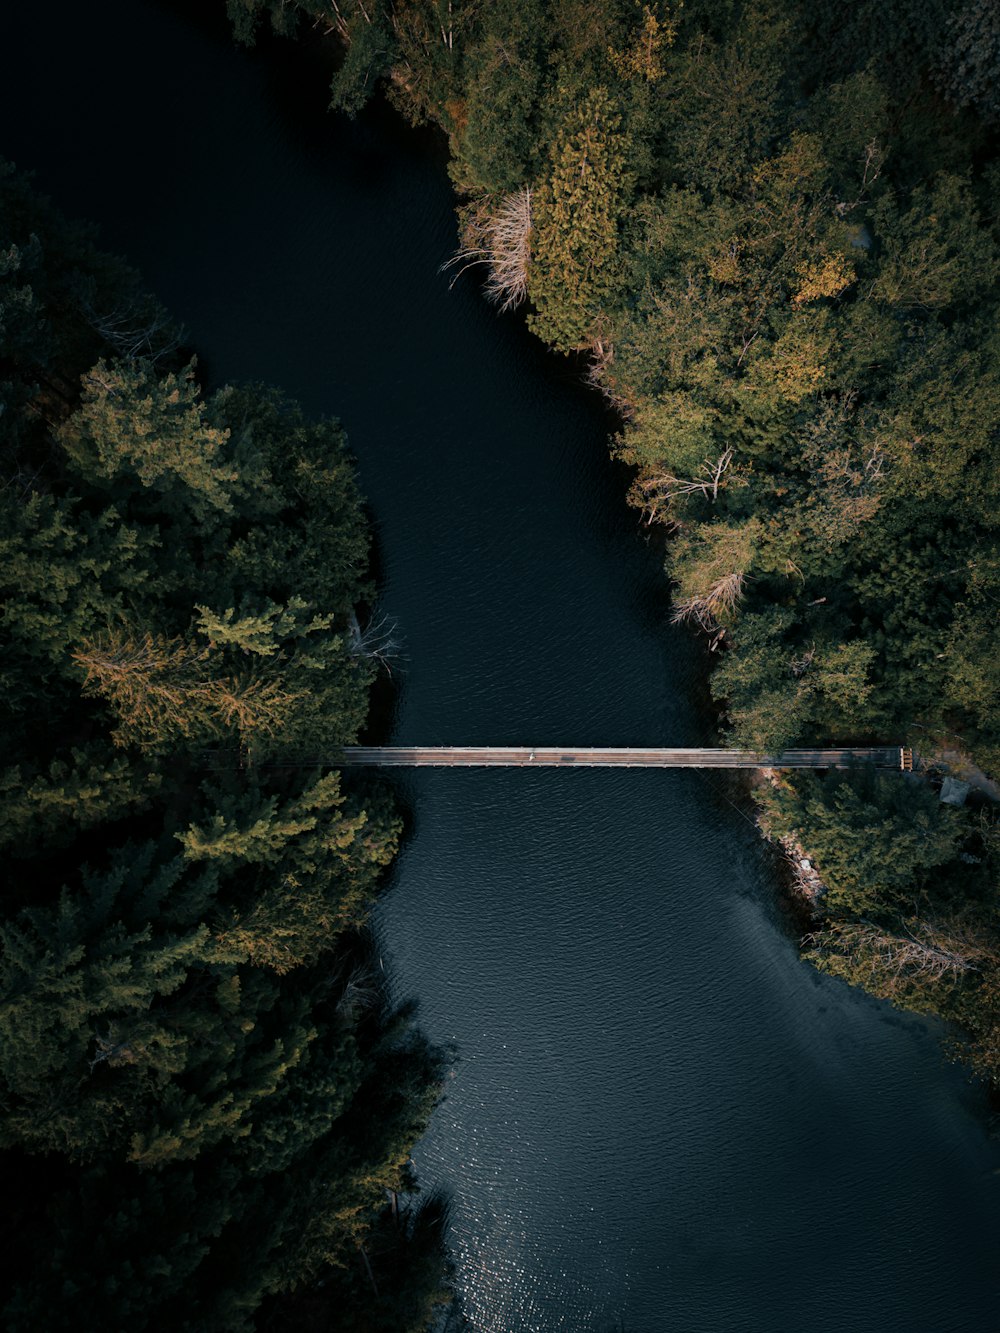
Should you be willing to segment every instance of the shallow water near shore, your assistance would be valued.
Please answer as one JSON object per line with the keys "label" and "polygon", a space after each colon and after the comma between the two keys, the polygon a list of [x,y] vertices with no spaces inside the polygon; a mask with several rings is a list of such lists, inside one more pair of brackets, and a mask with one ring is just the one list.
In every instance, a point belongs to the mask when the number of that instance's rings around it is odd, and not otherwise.
{"label": "shallow water near shore", "polygon": [[[809,970],[782,926],[768,854],[715,775],[655,770],[423,770],[391,778],[409,812],[409,833],[376,921],[381,952],[395,995],[417,997],[425,1030],[457,1052],[445,1099],[414,1156],[423,1182],[451,1190],[458,1288],[472,1328],[487,1333],[721,1333],[880,1333],[990,1329],[995,1323],[1000,1151],[986,1138],[983,1097],[942,1056],[937,1031]],[[61,1],[4,18],[1,152],[36,175],[64,211],[101,222],[104,244],[130,258],[189,331],[211,383],[258,378],[282,385],[312,413],[339,414],[348,429],[377,532],[382,612],[398,623],[401,645],[392,738],[397,744],[711,744],[710,722],[693,703],[703,663],[698,649],[668,625],[659,554],[623,499],[627,478],[606,459],[607,416],[565,362],[544,352],[515,318],[497,319],[467,278],[452,288],[438,270],[456,245],[451,194],[439,145],[378,106],[352,123],[326,115],[323,76],[314,58],[274,44],[250,55],[233,50],[223,23],[194,21],[196,9],[110,0],[99,11]]]}

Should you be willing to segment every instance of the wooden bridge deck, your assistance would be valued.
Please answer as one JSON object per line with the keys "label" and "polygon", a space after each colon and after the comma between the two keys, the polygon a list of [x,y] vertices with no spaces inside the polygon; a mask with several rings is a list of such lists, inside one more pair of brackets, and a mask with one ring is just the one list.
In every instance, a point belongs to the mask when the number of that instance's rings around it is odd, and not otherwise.
{"label": "wooden bridge deck", "polygon": [[894,747],[786,750],[772,755],[743,750],[710,748],[690,749],[637,748],[521,747],[394,747],[344,747],[339,758],[330,761],[340,766],[370,765],[379,766],[596,766],[730,768],[844,768],[857,764],[867,764],[882,769],[907,769],[913,765],[910,750]]}

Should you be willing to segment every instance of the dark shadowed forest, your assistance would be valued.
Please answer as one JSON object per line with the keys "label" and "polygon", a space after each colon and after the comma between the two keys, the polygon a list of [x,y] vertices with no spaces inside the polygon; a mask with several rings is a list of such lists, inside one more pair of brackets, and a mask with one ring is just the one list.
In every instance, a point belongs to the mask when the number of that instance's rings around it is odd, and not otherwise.
{"label": "dark shadowed forest", "polygon": [[[401,817],[380,785],[281,761],[358,739],[379,660],[366,620],[374,597],[367,526],[345,437],[336,421],[311,421],[276,388],[233,384],[205,394],[188,337],[124,262],[102,253],[87,226],[66,221],[12,166],[0,165],[0,578],[2,582],[0,832],[7,873],[0,933],[0,1158],[4,1193],[2,1321],[10,1330],[116,1329],[417,1331],[448,1298],[442,1200],[417,1194],[409,1155],[440,1093],[444,1060],[386,994],[366,921],[400,836]],[[993,805],[976,791],[960,809],[939,801],[938,776],[1000,775],[999,244],[1000,11],[988,0],[862,0],[849,6],[793,0],[502,0],[227,0],[236,40],[251,45],[265,29],[329,48],[332,109],[352,116],[380,91],[414,124],[432,123],[447,137],[462,238],[453,272],[477,271],[499,309],[523,308],[532,331],[588,378],[619,415],[612,453],[629,466],[636,518],[662,538],[675,618],[703,641],[724,744],[756,749],[869,743],[913,745],[926,765],[922,777],[856,772],[778,776],[754,790],[763,829],[813,860],[823,885],[802,949],[815,965],[900,1006],[946,1019],[955,1053],[988,1081],[1000,1078],[1000,830]]]}
{"label": "dark shadowed forest", "polygon": [[7,873],[0,938],[0,1143],[4,1189],[4,1326],[11,1329],[246,1328],[327,1327],[332,1309],[345,1330],[421,1328],[441,1287],[441,1207],[435,1199],[411,1205],[409,1153],[436,1098],[441,1063],[403,1012],[389,1009],[365,927],[379,877],[395,852],[400,820],[377,788],[342,790],[337,773],[275,765],[323,736],[331,746],[356,738],[376,668],[354,609],[368,596],[368,536],[345,438],[335,421],[310,422],[275,390],[228,386],[204,399],[183,333],[124,265],[98,251],[87,228],[67,223],[7,166],[0,178],[0,326],[4,752],[0,830]]}

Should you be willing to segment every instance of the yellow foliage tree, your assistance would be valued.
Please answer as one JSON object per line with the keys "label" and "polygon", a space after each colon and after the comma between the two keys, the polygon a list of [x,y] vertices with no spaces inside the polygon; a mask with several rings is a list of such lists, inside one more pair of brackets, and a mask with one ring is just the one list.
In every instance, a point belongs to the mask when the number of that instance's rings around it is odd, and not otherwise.
{"label": "yellow foliage tree", "polygon": [[673,45],[677,31],[677,21],[667,8],[661,17],[649,6],[641,5],[642,21],[630,45],[622,52],[609,47],[608,54],[613,67],[622,79],[642,79],[651,83],[662,77],[666,71],[663,55]]}

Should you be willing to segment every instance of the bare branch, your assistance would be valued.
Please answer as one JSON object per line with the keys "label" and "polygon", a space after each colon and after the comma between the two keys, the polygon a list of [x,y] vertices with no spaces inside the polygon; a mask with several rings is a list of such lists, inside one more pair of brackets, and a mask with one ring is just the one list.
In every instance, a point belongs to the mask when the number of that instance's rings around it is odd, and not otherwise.
{"label": "bare branch", "polygon": [[366,657],[379,663],[392,676],[391,663],[400,657],[401,646],[397,638],[397,622],[381,614],[371,619],[362,628],[355,614],[352,610],[349,622],[349,634],[348,647],[353,656]]}
{"label": "bare branch", "polygon": [[91,327],[125,360],[134,360],[140,357],[147,358],[155,364],[178,350],[182,345],[185,334],[183,327],[174,323],[161,307],[132,300],[105,312],[98,311],[89,301],[82,302],[83,313]]}
{"label": "bare branch", "polygon": [[899,933],[886,930],[866,920],[845,922],[807,937],[807,942],[820,953],[847,955],[868,968],[869,972],[878,980],[878,993],[891,993],[907,980],[921,980],[937,982],[955,981],[965,973],[979,971],[979,964],[989,956],[989,949],[972,931],[956,921],[938,922],[919,920],[904,922]]}
{"label": "bare branch", "polygon": [[692,622],[709,634],[718,631],[717,617],[721,613],[733,613],[742,598],[745,579],[744,571],[732,571],[715,580],[704,594],[693,596],[676,603],[671,615],[672,623]]}
{"label": "bare branch", "polygon": [[491,209],[492,199],[484,199],[466,216],[465,231],[466,246],[443,266],[444,271],[462,264],[451,285],[470,267],[485,263],[490,268],[485,290],[502,312],[515,308],[526,299],[530,258],[530,237],[532,226],[532,190],[525,186],[504,197],[495,209]]}
{"label": "bare branch", "polygon": [[699,495],[713,503],[717,503],[719,492],[729,484],[726,479],[733,457],[733,448],[727,448],[716,460],[705,459],[693,478],[687,479],[681,478],[669,471],[641,473],[633,483],[631,499],[650,514],[650,521],[680,496]]}

